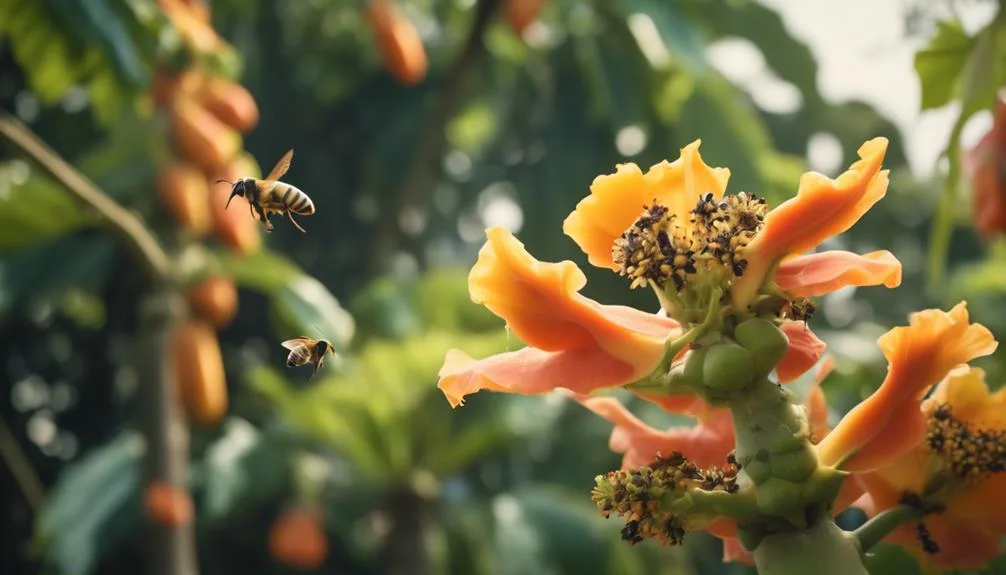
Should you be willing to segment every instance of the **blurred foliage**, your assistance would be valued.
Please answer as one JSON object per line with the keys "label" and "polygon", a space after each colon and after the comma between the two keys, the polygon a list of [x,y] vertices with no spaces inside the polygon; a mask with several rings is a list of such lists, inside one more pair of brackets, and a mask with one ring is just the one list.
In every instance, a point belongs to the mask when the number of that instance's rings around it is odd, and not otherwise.
{"label": "blurred foliage", "polygon": [[[851,290],[825,298],[814,324],[840,362],[825,387],[837,417],[874,389],[885,369],[874,339],[912,310],[968,298],[974,316],[1003,334],[1003,245],[984,255],[970,230],[953,236],[960,130],[1002,82],[1001,20],[971,36],[956,22],[943,22],[916,59],[925,110],[961,101],[960,119],[948,145],[950,170],[941,196],[936,182],[914,180],[895,124],[862,101],[830,102],[818,91],[816,62],[808,46],[791,34],[779,12],[754,1],[564,0],[549,1],[522,39],[497,18],[484,34],[488,56],[477,63],[461,104],[441,130],[448,148],[415,206],[396,214],[409,160],[430,141],[423,124],[435,108],[470,26],[473,3],[421,0],[399,3],[422,37],[430,62],[428,78],[416,87],[400,86],[384,71],[356,1],[219,0],[212,3],[213,24],[241,56],[240,64],[217,58],[250,89],[263,112],[259,127],[244,140],[255,157],[267,161],[296,146],[297,158],[286,180],[311,194],[318,208],[306,236],[279,224],[261,252],[243,258],[212,249],[191,249],[180,260],[188,268],[208,267],[240,285],[240,315],[221,334],[233,406],[219,428],[193,430],[191,489],[195,500],[201,567],[204,573],[274,572],[264,540],[281,508],[294,500],[323,505],[330,549],[324,572],[380,573],[395,561],[418,561],[438,573],[540,573],[746,573],[743,567],[722,563],[719,542],[697,534],[679,549],[623,545],[617,522],[601,520],[587,497],[594,476],[619,465],[607,450],[608,424],[562,399],[481,394],[453,411],[434,385],[446,350],[459,347],[475,357],[520,347],[496,317],[469,301],[465,277],[487,225],[510,225],[538,258],[582,263],[589,282],[584,294],[609,303],[651,305],[612,274],[587,267],[580,249],[561,235],[562,221],[598,175],[627,160],[646,166],[676,156],[676,150],[700,136],[706,161],[731,168],[731,189],[755,191],[775,204],[795,194],[812,137],[834,138],[847,165],[862,142],[877,135],[890,137],[891,188],[886,199],[832,246],[859,251],[889,248],[905,263],[903,286],[895,290]],[[33,517],[7,471],[0,472],[0,496],[13,517],[0,536],[0,555],[15,573],[135,573],[144,556],[138,463],[146,450],[136,431],[140,385],[131,361],[141,280],[134,263],[55,182],[5,145],[0,149],[0,381],[0,418],[9,423],[48,492],[45,507]],[[154,206],[151,180],[168,158],[166,121],[148,103],[154,66],[181,67],[182,43],[154,0],[0,0],[0,108],[15,111],[58,151],[120,203],[142,216],[167,246],[182,243]],[[710,45],[740,38],[755,45],[774,74],[800,91],[800,104],[790,112],[769,112],[713,66],[706,55]],[[282,338],[321,334],[340,352],[315,379],[283,368]],[[873,555],[872,572],[912,572],[900,551],[886,546]],[[950,282],[925,285],[926,261],[931,272],[948,260],[958,272]],[[666,415],[635,400],[630,406],[651,423],[672,423]],[[389,228],[396,253],[378,257],[371,248]],[[1004,373],[996,358],[987,364],[994,379]]]}

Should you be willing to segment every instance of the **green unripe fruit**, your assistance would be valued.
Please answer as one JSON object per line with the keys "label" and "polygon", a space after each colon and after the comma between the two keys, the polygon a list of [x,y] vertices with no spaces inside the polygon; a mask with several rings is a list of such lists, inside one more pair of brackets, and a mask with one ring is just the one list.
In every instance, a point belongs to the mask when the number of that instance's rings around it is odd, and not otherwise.
{"label": "green unripe fruit", "polygon": [[766,375],[774,369],[786,354],[788,347],[788,339],[779,327],[769,320],[761,318],[754,318],[740,324],[735,328],[734,336],[738,343],[750,352],[754,358],[755,376],[760,377]]}
{"label": "green unripe fruit", "polygon": [[708,348],[703,367],[703,379],[706,386],[719,390],[736,390],[744,388],[753,381],[755,375],[754,368],[755,363],[753,355],[745,348],[728,340]]}
{"label": "green unripe fruit", "polygon": [[756,487],[756,498],[759,508],[769,515],[784,515],[797,508],[801,499],[801,485],[779,478],[774,477]]}
{"label": "green unripe fruit", "polygon": [[691,386],[699,387],[704,385],[703,370],[706,355],[708,351],[708,347],[700,347],[689,352],[685,361],[683,373],[685,379]]}
{"label": "green unripe fruit", "polygon": [[791,481],[801,483],[807,479],[817,468],[818,464],[816,456],[809,444],[804,444],[801,449],[784,453],[773,453],[769,461],[770,468],[774,476]]}
{"label": "green unripe fruit", "polygon": [[738,527],[737,535],[742,545],[746,550],[751,551],[755,549],[765,536],[767,531],[764,525],[759,523],[742,527]]}

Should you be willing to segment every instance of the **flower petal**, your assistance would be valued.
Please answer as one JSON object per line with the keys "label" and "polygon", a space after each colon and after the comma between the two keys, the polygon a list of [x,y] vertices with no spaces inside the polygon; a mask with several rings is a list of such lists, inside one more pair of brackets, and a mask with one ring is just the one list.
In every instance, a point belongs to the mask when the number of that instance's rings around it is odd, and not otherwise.
{"label": "flower petal", "polygon": [[748,266],[744,274],[733,287],[732,294],[735,305],[746,306],[765,280],[766,275],[779,259],[788,254],[800,254],[812,249],[830,237],[846,231],[874,204],[886,194],[888,183],[888,170],[880,170],[888,144],[887,138],[877,137],[863,144],[857,151],[861,159],[850,166],[848,170],[833,180],[819,173],[809,172],[802,176],[797,195],[772,210],[765,218],[765,225],[744,251]]}
{"label": "flower petal", "polygon": [[735,562],[749,566],[754,566],[753,555],[746,549],[743,546],[739,539],[735,537],[723,539],[723,563]]}
{"label": "flower petal", "polygon": [[604,306],[578,293],[586,283],[586,278],[573,262],[548,263],[535,260],[507,229],[496,227],[487,230],[487,241],[469,275],[469,290],[472,300],[483,305],[506,321],[513,333],[527,345],[548,351],[600,348],[609,354],[636,365],[654,366],[663,355],[665,340],[680,329],[676,321],[624,306]]}
{"label": "flower petal", "polygon": [[807,326],[805,322],[785,322],[780,326],[789,341],[786,354],[776,367],[776,374],[780,383],[787,383],[801,376],[816,364],[826,349],[826,344],[818,338]]}
{"label": "flower petal", "polygon": [[575,209],[565,220],[563,226],[564,233],[574,240],[588,256],[588,261],[593,265],[618,271],[611,254],[615,240],[630,227],[642,213],[645,205],[656,202],[669,208],[672,213],[684,215],[693,208],[701,194],[712,193],[717,198],[723,196],[730,173],[728,169],[708,167],[703,161],[699,152],[700,140],[696,140],[681,150],[681,156],[672,163],[664,161],[653,166],[644,174],[637,165],[630,163],[618,165],[614,174],[597,176],[591,185],[589,195],[578,203]]}
{"label": "flower petal", "polygon": [[940,404],[949,404],[952,408],[954,417],[978,428],[1006,430],[1006,388],[1001,388],[992,394],[985,380],[985,370],[969,366],[954,372],[938,384],[932,395],[923,402],[923,411],[930,413]]}
{"label": "flower petal", "polygon": [[813,297],[830,293],[847,286],[869,286],[882,284],[889,288],[894,288],[900,285],[902,277],[902,265],[892,253],[885,250],[881,250],[862,255],[844,251],[830,251],[792,258],[783,262],[774,274],[775,281],[778,286],[794,296]]}
{"label": "flower petal", "polygon": [[474,360],[459,350],[453,349],[448,352],[443,366],[439,373],[438,387],[446,396],[452,407],[463,405],[465,397],[481,390],[515,393],[528,395],[545,393],[558,388],[565,388],[580,393],[588,393],[597,389],[622,385],[635,379],[638,375],[632,366],[595,348],[588,348],[558,352],[548,352],[533,348],[524,348],[517,351],[495,355],[481,360]]}
{"label": "flower petal", "polygon": [[623,454],[622,469],[649,466],[656,458],[658,454],[667,455],[676,450],[700,467],[723,466],[727,455],[734,447],[732,417],[728,409],[712,409],[695,426],[676,426],[663,431],[650,427],[632,414],[614,397],[588,397],[573,395],[575,399],[585,407],[614,424],[609,444],[612,451]]}
{"label": "flower petal", "polygon": [[889,363],[888,374],[879,389],[845,415],[836,427],[818,446],[821,461],[830,466],[851,453],[858,451],[843,467],[853,471],[865,471],[886,459],[891,459],[906,452],[921,439],[924,429],[919,402],[930,387],[942,379],[954,368],[979,357],[991,354],[998,346],[990,331],[981,324],[970,324],[965,302],[961,302],[949,312],[933,309],[911,314],[909,326],[894,328],[879,339],[878,343]]}

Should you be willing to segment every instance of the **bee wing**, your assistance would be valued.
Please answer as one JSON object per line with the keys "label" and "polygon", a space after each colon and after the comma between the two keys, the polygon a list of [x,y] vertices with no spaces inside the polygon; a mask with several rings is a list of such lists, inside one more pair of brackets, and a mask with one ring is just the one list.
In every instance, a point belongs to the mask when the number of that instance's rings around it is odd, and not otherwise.
{"label": "bee wing", "polygon": [[312,340],[310,338],[302,337],[298,337],[289,340],[283,341],[281,344],[284,348],[292,351],[311,344]]}
{"label": "bee wing", "polygon": [[291,164],[293,155],[293,149],[290,149],[278,162],[273,168],[266,178],[263,179],[267,180],[278,180],[287,172]]}

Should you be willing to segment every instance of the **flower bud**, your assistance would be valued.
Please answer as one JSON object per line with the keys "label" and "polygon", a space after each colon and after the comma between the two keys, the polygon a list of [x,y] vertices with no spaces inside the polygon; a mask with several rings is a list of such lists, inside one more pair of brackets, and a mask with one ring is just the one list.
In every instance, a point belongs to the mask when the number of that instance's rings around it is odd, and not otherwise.
{"label": "flower bud", "polygon": [[238,298],[237,287],[232,279],[219,276],[212,276],[203,280],[189,289],[186,295],[191,309],[200,317],[207,320],[216,328],[222,328],[232,321],[238,306]]}
{"label": "flower bud", "polygon": [[187,163],[175,163],[159,172],[157,178],[158,197],[179,227],[195,236],[200,237],[208,233],[211,227],[211,218],[209,210],[208,197],[209,190],[203,173],[196,167]]}
{"label": "flower bud", "polygon": [[182,404],[190,419],[202,425],[215,426],[226,413],[228,404],[226,378],[220,346],[215,332],[209,324],[201,320],[190,320],[176,329],[172,342],[174,369]]}
{"label": "flower bud", "polygon": [[761,318],[754,318],[743,322],[735,328],[734,336],[737,342],[752,354],[754,361],[753,368],[755,377],[762,377],[770,373],[783,358],[788,350],[788,340],[782,330],[771,321]]}

